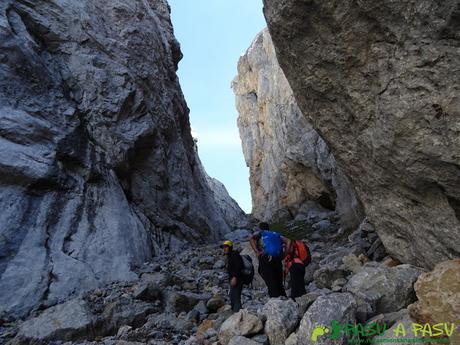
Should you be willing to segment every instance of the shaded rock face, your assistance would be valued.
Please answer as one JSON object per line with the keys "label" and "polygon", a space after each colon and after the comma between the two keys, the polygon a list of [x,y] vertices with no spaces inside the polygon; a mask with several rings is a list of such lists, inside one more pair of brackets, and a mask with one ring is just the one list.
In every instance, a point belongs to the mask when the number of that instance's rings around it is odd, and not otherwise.
{"label": "shaded rock face", "polygon": [[255,216],[261,219],[284,218],[291,219],[297,215],[304,204],[309,201],[315,201],[328,208],[338,210],[344,227],[356,227],[361,219],[360,205],[346,177],[338,166],[328,146],[300,110],[287,80],[277,61],[272,41],[267,29],[259,33],[247,51],[238,61],[238,74],[232,85],[236,98],[236,105],[239,113],[238,124],[243,145],[243,150],[247,164],[250,169],[250,182]]}
{"label": "shaded rock face", "polygon": [[437,262],[460,256],[460,198],[460,135],[460,113],[459,82],[460,78],[459,29],[460,6],[457,0],[438,2],[424,0],[415,2],[314,0],[264,0],[264,11],[280,64],[292,88],[299,107],[326,141],[338,162],[352,182],[370,220],[375,226],[388,252],[400,261],[432,268]]}
{"label": "shaded rock face", "polygon": [[[222,186],[216,193],[210,190],[208,179],[197,158],[188,120],[188,111],[175,73],[181,52],[172,32],[168,4],[164,0],[109,1],[103,2],[86,1],[70,2],[62,0],[45,1],[6,0],[0,3],[0,208],[0,311],[22,316],[35,307],[46,307],[81,289],[91,288],[112,280],[129,280],[135,278],[132,268],[143,262],[162,249],[177,247],[183,241],[200,241],[207,237],[217,237],[229,231],[237,213],[244,216],[231,199],[225,200]],[[219,207],[232,204],[233,211]]]}

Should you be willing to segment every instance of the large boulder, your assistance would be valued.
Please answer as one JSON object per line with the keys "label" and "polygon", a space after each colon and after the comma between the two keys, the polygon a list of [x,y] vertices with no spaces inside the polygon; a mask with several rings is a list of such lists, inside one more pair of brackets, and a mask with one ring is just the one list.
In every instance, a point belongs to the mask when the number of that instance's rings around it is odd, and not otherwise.
{"label": "large boulder", "polygon": [[375,227],[388,253],[401,262],[432,269],[436,263],[460,256],[460,154],[460,99],[457,94],[460,84],[460,65],[458,20],[460,11],[458,0],[434,1],[430,0],[408,1],[371,0],[365,1],[319,0],[264,0],[264,11],[279,63],[292,89],[299,108],[327,143],[338,164],[350,180],[364,206],[368,219]]}
{"label": "large boulder", "polygon": [[372,262],[365,265],[360,271],[351,277],[343,290],[350,292],[355,296],[359,306],[359,311],[364,315],[359,315],[359,318],[364,320],[378,313],[383,313],[394,312],[404,308],[415,300],[414,284],[418,277],[423,271],[422,269],[406,264],[396,266],[391,268],[377,263]]}
{"label": "large boulder", "polygon": [[347,179],[338,166],[327,144],[298,107],[291,89],[277,61],[272,41],[267,29],[258,34],[244,55],[238,61],[238,74],[232,84],[236,99],[236,106],[239,112],[238,125],[243,146],[243,152],[250,171],[250,181],[254,216],[261,219],[293,219],[307,202],[314,201],[330,209],[338,209],[343,227],[352,228],[359,224],[361,217],[361,209],[354,192]]}
{"label": "large boulder", "polygon": [[321,289],[322,288],[327,288],[331,289],[333,282],[337,280],[345,277],[347,272],[343,269],[328,265],[322,267],[315,271],[313,277],[314,277],[314,281],[317,287]]}
{"label": "large boulder", "polygon": [[183,311],[188,312],[194,308],[199,302],[203,297],[197,294],[189,292],[168,291],[165,298],[166,302],[166,308],[171,311],[176,312],[181,312]]}
{"label": "large boulder", "polygon": [[187,108],[175,73],[182,53],[173,35],[168,4],[163,0],[105,1],[103,6],[93,1],[39,0],[33,1],[3,0],[0,4],[0,210],[0,310],[14,316],[23,316],[33,309],[44,308],[62,301],[72,293],[101,286],[111,281],[136,279],[133,269],[165,248],[175,249],[185,242],[197,242],[207,238],[217,238],[240,224],[245,215],[217,182],[206,175],[198,159],[196,145],[191,135]]}
{"label": "large boulder", "polygon": [[276,299],[272,298],[262,307],[260,314],[265,316],[266,319],[264,327],[264,332],[268,337],[270,345],[284,345],[286,340],[289,336],[296,328],[300,318],[298,305],[291,299],[286,300],[282,299]]}
{"label": "large boulder", "polygon": [[451,344],[460,344],[460,259],[443,262],[436,265],[433,271],[421,275],[415,284],[415,289],[418,301],[408,307],[411,317],[419,323],[428,323],[435,324],[441,322],[453,323],[457,326],[457,330],[453,333]]}
{"label": "large boulder", "polygon": [[[401,319],[397,320],[394,325],[385,331],[383,335],[374,338],[374,343],[385,345],[393,345],[396,343],[427,344],[436,344],[436,342],[431,343],[428,335],[424,336],[420,332],[414,335],[413,329],[413,325],[415,321],[411,319],[406,310]],[[417,341],[414,339],[424,339],[421,341]]]}
{"label": "large boulder", "polygon": [[241,309],[240,311],[236,313],[231,316],[221,325],[218,336],[219,340],[223,345],[227,345],[233,337],[238,336],[249,336],[254,335],[258,333],[263,329],[263,325],[261,320],[255,315],[251,314],[245,309]]}
{"label": "large boulder", "polygon": [[[352,323],[355,321],[356,302],[352,295],[348,293],[334,293],[319,297],[309,308],[302,318],[298,331],[296,333],[297,341],[297,345],[302,345],[307,344],[313,341],[312,336],[315,340],[314,344],[323,345],[329,345],[342,344],[344,340],[344,334],[340,334],[336,340],[330,338],[331,332],[329,326],[333,320],[341,324]],[[322,332],[317,332],[321,325]]]}
{"label": "large boulder", "polygon": [[48,308],[39,315],[24,322],[19,327],[19,331],[16,337],[13,341],[14,344],[43,343],[47,343],[50,341],[64,341],[91,340],[98,336],[102,336],[116,334],[121,326],[128,325],[139,327],[145,322],[147,316],[154,311],[150,304],[143,302],[128,300],[121,298],[114,302],[108,303],[101,308],[99,312],[96,312],[94,304],[80,298],[76,298],[55,306]]}
{"label": "large boulder", "polygon": [[37,341],[54,340],[81,340],[90,338],[95,335],[91,333],[91,326],[94,322],[94,317],[85,301],[79,299],[75,299],[68,302],[49,308],[37,317],[27,320],[20,326],[17,338]]}

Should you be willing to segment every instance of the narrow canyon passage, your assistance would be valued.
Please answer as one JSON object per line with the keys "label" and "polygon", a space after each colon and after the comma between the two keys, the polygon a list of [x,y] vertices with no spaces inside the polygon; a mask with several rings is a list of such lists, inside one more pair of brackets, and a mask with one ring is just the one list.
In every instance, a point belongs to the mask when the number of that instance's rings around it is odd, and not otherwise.
{"label": "narrow canyon passage", "polygon": [[[408,2],[380,1],[356,2],[304,0],[233,2],[142,0],[123,1],[3,0],[0,9],[0,344],[163,345],[333,345],[405,342],[460,345],[460,270],[459,73],[460,5],[458,0]],[[277,278],[289,297],[295,283],[292,270],[278,276],[274,262],[280,262],[290,245],[280,246],[278,256],[270,254],[263,221],[271,231],[308,244],[311,262],[300,262],[305,293],[296,298],[272,297],[266,282]],[[242,310],[232,310],[235,287],[229,261],[220,245],[224,242],[245,258],[235,283],[241,289]],[[255,273],[251,283],[240,283],[247,260],[251,260]]]}

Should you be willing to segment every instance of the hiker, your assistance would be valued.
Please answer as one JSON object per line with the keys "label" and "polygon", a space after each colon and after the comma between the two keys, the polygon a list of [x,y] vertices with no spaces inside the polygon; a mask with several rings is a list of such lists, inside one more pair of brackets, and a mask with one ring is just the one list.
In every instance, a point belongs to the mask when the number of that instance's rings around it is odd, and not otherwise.
{"label": "hiker", "polygon": [[286,296],[286,295],[283,285],[283,267],[282,262],[284,255],[283,244],[288,245],[288,240],[276,232],[270,231],[268,223],[262,222],[259,225],[259,229],[250,237],[250,243],[259,260],[259,266],[258,271],[265,283],[268,289],[268,293],[270,297]]}
{"label": "hiker", "polygon": [[306,294],[305,283],[304,279],[305,273],[305,267],[310,263],[311,259],[311,255],[307,245],[303,241],[299,240],[289,240],[286,248],[285,267],[286,269],[285,274],[289,273],[291,286],[290,296],[295,302],[295,298],[299,297]]}
{"label": "hiker", "polygon": [[233,242],[226,239],[220,247],[224,249],[224,253],[227,257],[227,269],[229,277],[230,289],[229,297],[230,297],[231,308],[233,312],[237,312],[242,308],[241,301],[241,296],[243,285],[243,281],[242,272],[244,268],[244,264],[241,256],[237,251],[233,249]]}

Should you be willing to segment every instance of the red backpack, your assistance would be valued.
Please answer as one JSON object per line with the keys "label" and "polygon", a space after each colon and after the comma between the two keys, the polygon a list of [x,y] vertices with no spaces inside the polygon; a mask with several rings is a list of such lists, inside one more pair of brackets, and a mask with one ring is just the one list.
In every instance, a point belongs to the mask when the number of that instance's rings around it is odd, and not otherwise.
{"label": "red backpack", "polygon": [[303,241],[299,240],[294,240],[292,241],[294,253],[293,257],[296,258],[300,259],[305,266],[307,266],[311,261],[311,255],[310,251],[308,247]]}

